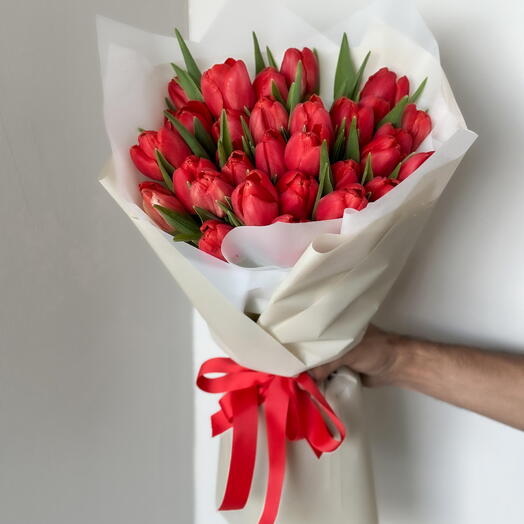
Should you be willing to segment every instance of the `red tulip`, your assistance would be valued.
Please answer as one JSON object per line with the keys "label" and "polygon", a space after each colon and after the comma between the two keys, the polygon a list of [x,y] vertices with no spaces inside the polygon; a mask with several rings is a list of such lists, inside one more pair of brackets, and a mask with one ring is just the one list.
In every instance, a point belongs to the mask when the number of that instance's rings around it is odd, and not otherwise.
{"label": "red tulip", "polygon": [[193,205],[190,194],[190,187],[196,178],[197,173],[204,172],[216,173],[216,167],[211,161],[192,155],[187,157],[178,169],[176,169],[173,175],[173,187],[175,194],[185,208],[190,213],[194,213]]}
{"label": "red tulip", "polygon": [[191,134],[194,134],[194,117],[198,118],[204,127],[210,133],[213,122],[213,118],[207,106],[202,102],[194,100],[190,101],[175,112],[174,115],[184,126]]}
{"label": "red tulip", "polygon": [[199,249],[222,260],[226,261],[222,254],[221,247],[224,238],[229,231],[234,228],[226,224],[216,220],[207,220],[202,225],[200,229],[202,235],[198,244]]}
{"label": "red tulip", "polygon": [[380,69],[368,79],[360,94],[361,100],[369,96],[373,96],[384,100],[388,103],[390,108],[394,106],[396,102],[409,93],[409,81],[405,76],[397,80],[397,75],[392,71],[385,67]]}
{"label": "red tulip", "polygon": [[270,224],[278,215],[279,211],[278,198],[278,194],[269,177],[263,172],[259,170],[252,170],[243,182],[234,189],[231,199],[234,212],[246,225],[261,226]]}
{"label": "red tulip", "polygon": [[280,177],[286,170],[284,158],[286,143],[280,132],[274,130],[270,130],[265,132],[260,142],[256,145],[255,154],[255,161],[256,167],[273,177]]}
{"label": "red tulip", "polygon": [[254,167],[246,154],[240,150],[234,150],[222,168],[222,173],[234,187],[244,181],[247,174]]}
{"label": "red tulip", "polygon": [[183,89],[180,85],[178,81],[178,77],[175,77],[169,82],[168,87],[168,91],[169,97],[177,109],[185,105],[189,102],[189,98]]}
{"label": "red tulip", "polygon": [[307,132],[301,132],[292,135],[285,148],[285,163],[288,170],[297,170],[313,176],[317,176],[319,172],[321,140],[315,133]]}
{"label": "red tulip", "polygon": [[307,102],[297,104],[290,117],[289,130],[292,135],[301,131],[307,131],[316,133],[320,137],[321,141],[325,139],[330,145],[333,139],[333,128],[330,116],[325,108],[321,98],[314,94]]}
{"label": "red tulip", "polygon": [[352,184],[342,189],[336,190],[328,194],[321,198],[317,206],[315,216],[315,220],[325,220],[341,218],[345,209],[350,208],[360,210],[366,207],[368,203],[364,187],[359,184]]}
{"label": "red tulip", "polygon": [[367,193],[371,193],[370,201],[376,201],[387,193],[399,184],[399,180],[385,177],[375,177],[365,185],[365,189]]}
{"label": "red tulip", "polygon": [[187,156],[191,154],[191,150],[190,149],[179,133],[170,122],[165,122],[158,132],[159,149],[170,164],[176,168],[180,166]]}
{"label": "red tulip", "polygon": [[429,152],[423,152],[415,154],[406,159],[402,164],[398,176],[398,180],[402,181],[410,175],[435,152],[431,151]]}
{"label": "red tulip", "polygon": [[[226,118],[230,135],[234,149],[242,149],[242,142],[243,130],[241,122],[241,115],[247,123],[248,119],[247,115],[243,112],[231,109],[226,109]],[[217,142],[220,135],[220,120],[216,120],[212,127],[212,133],[213,137]]]}
{"label": "red tulip", "polygon": [[385,100],[381,98],[374,96],[369,95],[359,101],[361,105],[370,109],[373,111],[374,121],[378,123],[390,110],[391,108],[390,104]]}
{"label": "red tulip", "polygon": [[390,136],[395,138],[400,146],[402,159],[412,152],[413,139],[410,134],[404,130],[400,128],[396,128],[390,123],[385,123],[375,132],[375,137],[384,136]]}
{"label": "red tulip", "polygon": [[429,134],[432,128],[432,123],[431,118],[426,111],[417,110],[415,104],[408,104],[405,109],[403,114],[401,127],[411,135],[413,139],[413,143],[412,150],[415,151]]}
{"label": "red tulip", "polygon": [[318,183],[316,179],[310,175],[306,175],[298,171],[287,171],[279,180],[276,187],[280,197],[280,211],[284,214],[290,214],[298,219],[305,219],[310,217],[315,201],[318,189]]}
{"label": "red tulip", "polygon": [[287,129],[288,121],[288,115],[287,111],[282,104],[272,97],[264,97],[257,101],[251,113],[249,123],[250,130],[256,144],[259,142],[266,131],[271,130],[280,131],[282,127]]}
{"label": "red tulip", "polygon": [[224,63],[215,65],[203,73],[201,81],[201,88],[203,97],[205,102],[215,117],[219,116],[223,108],[243,111],[246,106],[250,110],[255,102],[255,92],[251,83],[245,63],[241,60],[235,60],[229,57]]}
{"label": "red tulip", "polygon": [[189,189],[189,195],[193,206],[196,206],[207,210],[219,217],[223,217],[225,214],[223,210],[218,204],[218,202],[224,202],[226,197],[231,196],[234,188],[219,172],[208,170],[197,172],[196,176]]}
{"label": "red tulip", "polygon": [[268,67],[259,72],[253,83],[257,99],[268,96],[273,96],[272,87],[273,82],[274,82],[280,94],[284,100],[287,100],[288,92],[288,87],[284,75],[272,67]]}
{"label": "red tulip", "polygon": [[172,193],[159,183],[153,182],[144,182],[139,184],[139,189],[143,200],[142,207],[147,214],[160,228],[169,233],[174,233],[173,229],[164,219],[158,210],[153,206],[158,205],[170,209],[179,213],[185,214],[186,211],[178,199]]}
{"label": "red tulip", "polygon": [[341,97],[335,101],[330,111],[331,119],[334,127],[338,129],[345,117],[346,123],[345,134],[348,135],[353,116],[357,118],[357,128],[359,132],[359,142],[361,146],[367,144],[372,137],[374,128],[374,114],[373,109],[362,104],[358,104],[346,97]]}
{"label": "red tulip", "polygon": [[281,66],[280,71],[285,77],[289,87],[294,82],[296,75],[296,69],[299,61],[302,61],[302,74],[301,91],[302,97],[306,94],[312,94],[317,92],[319,81],[319,68],[317,59],[313,51],[308,48],[303,48],[302,51],[295,48],[290,48],[285,52]]}
{"label": "red tulip", "polygon": [[132,160],[139,171],[150,178],[161,181],[163,178],[160,170],[157,164],[155,156],[155,149],[159,149],[158,135],[156,131],[143,131],[138,137],[138,145],[135,145],[130,148],[130,155]]}
{"label": "red tulip", "polygon": [[345,160],[339,161],[331,165],[332,172],[335,183],[335,189],[341,189],[355,183],[358,183],[360,179],[360,165],[353,160],[349,159]]}
{"label": "red tulip", "polygon": [[293,216],[294,215],[288,214],[284,214],[275,218],[272,222],[273,223],[279,222],[290,223],[299,223],[308,222],[311,220],[305,219],[298,219]]}
{"label": "red tulip", "polygon": [[367,158],[368,154],[371,154],[371,165],[374,176],[388,176],[394,169],[400,161],[402,157],[401,148],[395,137],[389,136],[380,136],[375,138],[364,147],[361,156],[361,166],[363,171]]}

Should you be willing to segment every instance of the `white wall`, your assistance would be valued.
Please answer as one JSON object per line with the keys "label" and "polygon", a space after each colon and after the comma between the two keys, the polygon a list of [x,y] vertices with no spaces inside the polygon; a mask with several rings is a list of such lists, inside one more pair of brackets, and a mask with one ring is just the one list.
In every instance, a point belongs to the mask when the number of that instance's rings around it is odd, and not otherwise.
{"label": "white wall", "polygon": [[[181,1],[156,0],[151,2],[57,0],[31,1],[0,0],[0,150],[2,186],[0,197],[0,522],[8,524],[159,524],[191,522],[191,411],[190,310],[182,295],[138,233],[96,182],[100,166],[109,152],[102,121],[94,20],[96,12],[149,30],[168,34],[173,24],[186,27]],[[418,0],[419,7],[440,42],[443,63],[469,126],[480,135],[444,196],[420,246],[384,311],[384,323],[405,332],[510,349],[522,349],[524,338],[524,272],[522,154],[524,99],[524,68],[521,57],[524,11],[520,1]],[[412,393],[383,389],[367,395],[383,524],[518,524],[524,517],[521,487],[524,482],[524,438],[513,430]],[[340,10],[365,2],[332,0],[322,13],[317,2],[289,1],[322,28]],[[205,11],[216,2],[199,0]]]}

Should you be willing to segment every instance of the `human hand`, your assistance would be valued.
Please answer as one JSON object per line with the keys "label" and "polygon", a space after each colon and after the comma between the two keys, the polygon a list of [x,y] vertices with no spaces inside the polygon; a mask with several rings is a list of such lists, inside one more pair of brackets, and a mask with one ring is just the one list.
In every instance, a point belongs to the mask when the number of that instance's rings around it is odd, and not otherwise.
{"label": "human hand", "polygon": [[398,335],[387,333],[373,326],[369,326],[368,330],[360,343],[349,351],[339,359],[310,370],[310,374],[318,381],[324,380],[333,372],[339,368],[345,366],[362,375],[362,383],[369,387],[393,384],[401,345],[406,343],[406,338]]}

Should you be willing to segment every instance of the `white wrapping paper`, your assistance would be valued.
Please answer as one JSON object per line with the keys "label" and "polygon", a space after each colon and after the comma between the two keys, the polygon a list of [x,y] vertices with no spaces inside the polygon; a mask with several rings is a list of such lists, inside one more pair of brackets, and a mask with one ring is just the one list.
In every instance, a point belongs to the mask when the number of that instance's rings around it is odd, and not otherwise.
{"label": "white wrapping paper", "polygon": [[[253,73],[250,30],[255,29],[261,41],[270,45],[278,60],[286,47],[314,46],[320,54],[322,96],[329,103],[341,32],[348,31],[356,63],[372,50],[365,77],[383,65],[407,76],[414,87],[428,76],[428,83],[418,105],[429,110],[435,128],[419,149],[436,151],[419,170],[378,201],[358,213],[348,209],[342,219],[332,221],[235,228],[224,240],[223,251],[230,263],[224,263],[188,245],[173,242],[170,236],[155,226],[140,208],[137,184],[141,179],[129,157],[129,148],[135,141],[137,127],[156,129],[161,125],[164,95],[171,73],[168,62],[183,62],[174,39],[153,35],[104,19],[98,20],[99,42],[104,90],[104,113],[113,156],[104,173],[102,184],[130,217],[206,321],[219,347],[242,366],[289,377],[340,356],[357,342],[401,270],[434,205],[476,135],[468,131],[439,62],[437,43],[410,2],[378,1],[321,35],[295,14],[271,1],[253,8],[250,3],[233,0],[220,11],[201,41],[189,44],[202,69],[231,56],[244,59]],[[370,471],[360,420],[359,384],[350,373],[341,373],[329,384],[327,393],[340,417],[350,414],[348,438],[338,451],[318,461],[302,451],[302,443],[292,444],[279,522],[375,524],[376,515]],[[255,522],[265,490],[263,475],[267,456],[258,456],[255,482],[248,507],[240,512],[229,512],[220,517],[230,522]],[[261,313],[258,324],[246,317],[245,311]],[[220,464],[225,464],[228,443],[223,443]],[[219,467],[219,477],[223,477],[228,468]]]}

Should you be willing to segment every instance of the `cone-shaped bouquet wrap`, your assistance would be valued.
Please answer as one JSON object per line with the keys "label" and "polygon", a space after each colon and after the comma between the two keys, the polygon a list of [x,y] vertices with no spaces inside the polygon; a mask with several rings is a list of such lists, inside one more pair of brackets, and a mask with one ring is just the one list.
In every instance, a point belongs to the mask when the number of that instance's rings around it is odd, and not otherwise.
{"label": "cone-shaped bouquet wrap", "polygon": [[[215,341],[202,350],[202,332],[196,329],[196,359],[199,388],[222,397],[196,391],[195,522],[331,523],[372,524],[378,522],[362,417],[358,377],[346,370],[319,387],[307,376],[307,370],[340,357],[357,343],[401,271],[434,206],[476,135],[467,129],[440,64],[437,43],[410,2],[378,1],[321,34],[279,3],[266,2],[255,10],[247,2],[231,1],[219,13],[199,43],[152,35],[102,18],[98,24],[106,124],[113,154],[104,171],[102,184],[133,221],[199,312],[196,327],[207,325]],[[201,156],[197,174],[180,185],[177,173],[187,155]],[[220,451],[203,432],[210,401],[218,411],[211,421]],[[225,165],[233,151],[251,166],[236,173]],[[136,151],[129,153],[137,139],[137,128],[164,131],[142,133]],[[234,59],[200,77],[200,73],[230,57]],[[256,31],[256,49],[269,50],[252,53],[251,29]],[[281,120],[283,129],[268,129],[268,123]],[[245,62],[253,87],[237,61]],[[215,503],[213,491],[216,466],[218,473]],[[194,120],[181,125],[188,111]],[[170,62],[176,64],[176,86]]]}

